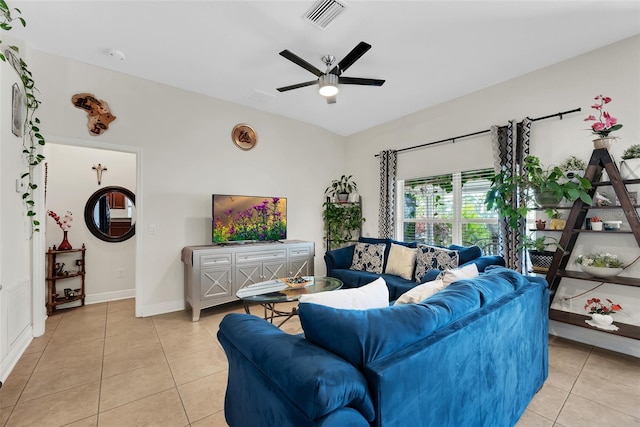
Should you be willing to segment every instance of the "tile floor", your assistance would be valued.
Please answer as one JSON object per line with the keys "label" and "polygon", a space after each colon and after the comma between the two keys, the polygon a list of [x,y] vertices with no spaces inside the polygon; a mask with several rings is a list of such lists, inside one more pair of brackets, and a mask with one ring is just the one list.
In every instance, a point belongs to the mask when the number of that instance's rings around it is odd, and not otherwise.
{"label": "tile floor", "polygon": [[[235,304],[204,310],[200,322],[191,323],[189,312],[178,312],[146,318],[134,318],[134,300],[123,300],[88,306],[54,315],[47,320],[45,335],[34,340],[0,390],[0,426],[72,426],[76,427],[103,426],[178,426],[225,426],[223,406],[227,374],[226,357],[216,338],[219,321],[230,311],[243,312],[241,305]],[[517,427],[540,426],[640,426],[640,359],[635,358],[552,337],[550,341],[550,376],[545,385],[536,396],[519,422]],[[285,324],[284,330],[292,334],[300,331],[299,321],[295,318]],[[261,314],[256,306],[254,313]]]}

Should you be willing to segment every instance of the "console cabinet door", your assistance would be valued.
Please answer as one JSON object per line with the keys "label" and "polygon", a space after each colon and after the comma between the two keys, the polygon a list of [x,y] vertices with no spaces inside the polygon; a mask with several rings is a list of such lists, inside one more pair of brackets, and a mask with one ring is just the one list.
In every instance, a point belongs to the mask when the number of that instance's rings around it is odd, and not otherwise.
{"label": "console cabinet door", "polygon": [[201,270],[200,283],[200,300],[203,301],[220,298],[227,297],[234,295],[233,288],[233,269],[230,267],[219,267],[215,268],[207,268]]}
{"label": "console cabinet door", "polygon": [[309,259],[293,259],[289,261],[288,266],[288,277],[303,276],[312,276],[314,271],[313,264],[313,258]]}
{"label": "console cabinet door", "polygon": [[235,272],[236,274],[235,279],[236,285],[235,287],[236,291],[250,285],[257,283],[262,282],[262,263],[256,264],[250,264],[236,265]]}
{"label": "console cabinet door", "polygon": [[280,262],[268,263],[264,263],[262,271],[262,280],[267,281],[275,279],[288,277],[287,273],[286,262],[278,261]]}
{"label": "console cabinet door", "polygon": [[307,244],[303,245],[297,245],[294,247],[288,249],[287,277],[294,277],[298,275],[303,276],[310,276],[314,275],[314,249],[313,244]]}

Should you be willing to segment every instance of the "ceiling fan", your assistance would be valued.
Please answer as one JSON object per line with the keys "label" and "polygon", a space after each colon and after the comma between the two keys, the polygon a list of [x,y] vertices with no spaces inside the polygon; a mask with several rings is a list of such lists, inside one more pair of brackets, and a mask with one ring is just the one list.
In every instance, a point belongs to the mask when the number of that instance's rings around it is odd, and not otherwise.
{"label": "ceiling fan", "polygon": [[286,49],[279,53],[280,55],[309,71],[318,77],[318,79],[283,87],[277,88],[278,92],[282,92],[309,86],[317,83],[319,87],[319,93],[326,97],[328,104],[336,103],[336,95],[338,91],[338,84],[348,84],[359,85],[382,86],[386,80],[365,78],[347,77],[341,77],[342,73],[346,70],[371,48],[371,45],[362,41],[334,66],[335,57],[330,55],[323,56],[322,59],[326,66],[326,72],[323,72],[308,62]]}

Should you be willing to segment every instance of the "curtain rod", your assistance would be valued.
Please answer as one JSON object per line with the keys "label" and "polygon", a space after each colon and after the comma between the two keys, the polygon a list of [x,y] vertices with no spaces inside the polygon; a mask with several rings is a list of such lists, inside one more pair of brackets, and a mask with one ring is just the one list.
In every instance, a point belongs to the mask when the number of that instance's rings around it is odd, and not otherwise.
{"label": "curtain rod", "polygon": [[[395,150],[398,153],[405,151],[411,150],[428,146],[450,141],[455,144],[456,139],[460,139],[490,132],[490,128],[485,130],[479,131],[458,136],[444,139],[427,143]],[[553,114],[531,119],[529,119],[533,122],[543,120],[551,118],[558,117],[562,120],[563,116],[569,114],[581,111],[581,108],[576,108],[576,109],[560,112]],[[375,157],[379,157],[379,153],[373,156]]]}

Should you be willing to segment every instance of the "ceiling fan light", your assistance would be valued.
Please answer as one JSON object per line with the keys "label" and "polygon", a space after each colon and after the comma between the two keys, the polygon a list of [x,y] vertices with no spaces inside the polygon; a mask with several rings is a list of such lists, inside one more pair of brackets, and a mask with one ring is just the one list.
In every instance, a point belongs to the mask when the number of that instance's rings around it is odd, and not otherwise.
{"label": "ceiling fan light", "polygon": [[319,93],[323,96],[328,97],[335,96],[338,92],[338,76],[332,73],[328,73],[320,76],[318,81],[319,83]]}

